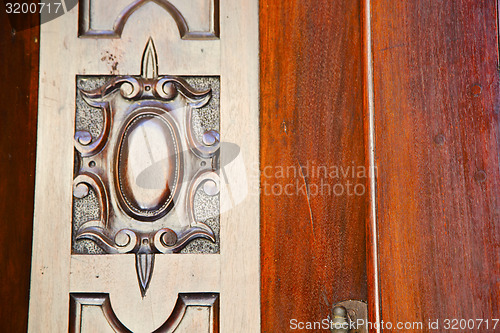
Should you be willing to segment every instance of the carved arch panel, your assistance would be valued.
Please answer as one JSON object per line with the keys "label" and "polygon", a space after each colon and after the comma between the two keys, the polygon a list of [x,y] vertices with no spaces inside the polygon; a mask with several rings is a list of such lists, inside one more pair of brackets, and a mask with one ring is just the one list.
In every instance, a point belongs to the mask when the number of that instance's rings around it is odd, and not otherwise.
{"label": "carved arch panel", "polygon": [[[131,15],[141,7],[148,3],[155,3],[159,9],[165,10],[176,23],[181,38],[187,40],[219,39],[219,0],[204,0],[198,1],[198,7],[203,7],[198,9],[202,13],[195,16],[192,10],[186,9],[189,13],[188,18],[178,7],[184,3],[177,0],[114,0],[115,3],[113,12],[99,15],[99,6],[103,1],[89,0],[80,0],[79,5],[79,37],[102,38],[120,38],[122,34],[124,27]],[[193,25],[197,25],[198,29],[189,28]],[[202,22],[194,22],[197,20]]]}

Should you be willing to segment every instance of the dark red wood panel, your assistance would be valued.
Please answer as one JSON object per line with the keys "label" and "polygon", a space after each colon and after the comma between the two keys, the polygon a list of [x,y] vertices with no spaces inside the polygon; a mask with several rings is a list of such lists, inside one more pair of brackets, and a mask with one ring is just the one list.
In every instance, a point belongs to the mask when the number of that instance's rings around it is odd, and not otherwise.
{"label": "dark red wood panel", "polygon": [[[12,28],[1,4],[0,19],[0,103],[2,107],[0,111],[0,299],[0,331],[5,332],[26,332],[27,328],[31,255],[35,162],[37,98],[38,86],[38,49],[39,28],[35,27],[29,30],[17,31]],[[29,18],[37,21],[37,16]]]}
{"label": "dark red wood panel", "polygon": [[[364,168],[364,149],[360,3],[356,0],[334,0],[294,1],[260,1],[261,147],[261,277],[262,332],[290,332],[290,320],[295,319],[300,322],[320,321],[328,317],[332,303],[348,299],[366,300],[366,248],[365,244],[366,176],[357,173]],[[348,175],[336,177],[336,170],[347,171]],[[356,188],[358,195],[354,194],[354,185],[360,185]],[[352,168],[357,172],[352,177]]]}
{"label": "dark red wood panel", "polygon": [[[372,18],[376,160],[378,169],[377,190],[377,214],[382,320],[387,321],[423,321],[451,318],[490,319],[500,317],[500,225],[499,126],[498,117],[500,98],[498,64],[497,15],[497,1],[462,0],[452,1],[401,1],[372,1]],[[481,332],[491,332],[483,325]],[[441,326],[439,332],[447,331]]]}

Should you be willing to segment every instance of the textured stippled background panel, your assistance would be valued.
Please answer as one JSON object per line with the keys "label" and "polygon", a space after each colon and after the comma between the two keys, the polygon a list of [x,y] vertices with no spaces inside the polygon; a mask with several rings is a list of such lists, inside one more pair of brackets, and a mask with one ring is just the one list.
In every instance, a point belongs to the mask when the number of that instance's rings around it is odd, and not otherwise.
{"label": "textured stippled background panel", "polygon": [[[211,196],[205,194],[201,188],[195,193],[194,208],[195,218],[211,227],[215,235],[216,243],[200,238],[194,240],[181,250],[181,253],[219,253],[220,246],[219,199],[219,195]],[[193,132],[200,142],[203,133],[210,130],[215,130],[219,132],[220,122],[219,104],[220,96],[220,84],[219,77],[193,77],[181,77],[197,90],[212,89],[212,96],[208,104],[202,108],[193,110]],[[83,99],[79,90],[93,90],[103,85],[114,76],[87,76],[81,75],[76,78],[77,91],[76,98],[75,132],[83,130],[91,133],[93,138],[99,136],[103,127],[103,114],[101,109],[89,106]],[[78,229],[85,222],[99,219],[100,215],[99,202],[94,191],[90,190],[89,195],[81,199],[73,197],[72,250],[74,254],[105,254],[93,240],[76,240],[75,236]]]}

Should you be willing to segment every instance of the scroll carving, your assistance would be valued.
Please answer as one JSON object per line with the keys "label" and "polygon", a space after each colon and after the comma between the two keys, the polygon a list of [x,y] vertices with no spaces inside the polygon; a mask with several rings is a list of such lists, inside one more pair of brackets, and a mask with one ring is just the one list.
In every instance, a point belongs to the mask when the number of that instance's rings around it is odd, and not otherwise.
{"label": "scroll carving", "polygon": [[81,130],[75,132],[76,165],[73,192],[74,198],[85,198],[92,190],[99,202],[100,217],[83,223],[76,232],[76,239],[88,239],[94,241],[104,252],[109,254],[132,253],[136,254],[136,267],[141,292],[144,296],[152,276],[155,253],[177,253],[194,239],[201,238],[216,242],[214,231],[205,223],[196,219],[194,212],[195,195],[200,189],[210,196],[218,195],[217,157],[219,149],[219,133],[214,130],[206,131],[199,140],[194,133],[192,124],[193,110],[202,107],[208,103],[211,97],[211,90],[197,90],[180,77],[158,75],[157,58],[153,42],[150,38],[143,55],[141,76],[116,76],[95,90],[80,90],[85,103],[102,111],[103,119],[102,132],[94,137],[89,131]]}

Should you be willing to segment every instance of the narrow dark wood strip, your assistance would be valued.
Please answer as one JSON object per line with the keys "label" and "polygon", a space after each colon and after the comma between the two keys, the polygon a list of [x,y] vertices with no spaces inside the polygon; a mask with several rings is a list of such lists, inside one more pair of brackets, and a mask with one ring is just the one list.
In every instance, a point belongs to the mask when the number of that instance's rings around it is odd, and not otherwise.
{"label": "narrow dark wood strip", "polygon": [[367,193],[361,195],[335,194],[333,188],[338,182],[346,189],[348,180],[352,184],[361,184],[365,192],[367,178],[349,176],[336,178],[326,174],[318,167],[326,167],[330,173],[334,168],[365,167],[363,119],[361,12],[360,2],[356,0],[336,0],[294,1],[264,1],[260,2],[261,162],[261,278],[262,332],[290,332],[290,320],[304,321],[321,321],[329,315],[332,303],[348,299],[366,300],[366,243],[365,222],[367,211]]}
{"label": "narrow dark wood strip", "polygon": [[[0,103],[2,107],[0,114],[0,262],[0,331],[5,332],[26,332],[27,326],[31,256],[34,189],[37,102],[38,94],[38,73],[39,29],[33,21],[35,27],[28,30],[17,31],[12,29],[3,6],[0,6],[0,88]],[[38,16],[34,15],[30,19],[37,20]]]}
{"label": "narrow dark wood strip", "polygon": [[372,323],[377,323],[370,330],[370,332],[381,332],[380,305],[380,287],[378,261],[378,238],[376,184],[377,169],[375,164],[376,152],[374,117],[373,61],[372,38],[371,13],[371,0],[362,0],[362,14],[363,66],[364,116],[365,150],[366,167],[369,171],[369,178],[367,182],[367,195],[368,207],[366,228],[367,264],[367,283],[368,305],[368,320]]}

